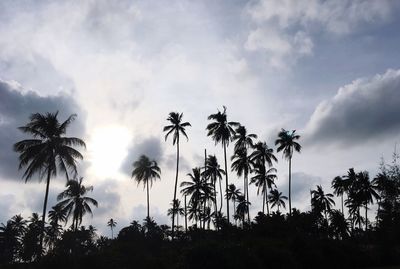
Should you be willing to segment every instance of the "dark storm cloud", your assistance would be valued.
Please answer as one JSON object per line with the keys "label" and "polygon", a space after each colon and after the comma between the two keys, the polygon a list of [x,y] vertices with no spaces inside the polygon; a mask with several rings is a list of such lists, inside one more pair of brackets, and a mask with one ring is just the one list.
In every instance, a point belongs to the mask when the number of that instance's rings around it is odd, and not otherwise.
{"label": "dark storm cloud", "polygon": [[150,158],[156,160],[159,166],[163,160],[164,156],[164,151],[161,145],[160,139],[153,137],[148,137],[150,138],[140,139],[136,141],[129,147],[128,151],[129,151],[127,156],[123,162],[121,166],[121,171],[131,176],[132,169],[132,165],[134,161],[138,160],[139,157],[144,154]]}
{"label": "dark storm cloud", "polygon": [[59,117],[60,121],[64,120],[71,114],[78,114],[77,119],[71,124],[70,128],[67,132],[67,136],[72,136],[83,137],[85,131],[84,126],[84,121],[85,115],[72,98],[71,96],[63,95],[48,96],[44,97],[32,91],[21,91],[21,87],[16,84],[0,80],[0,175],[2,179],[15,179],[21,177],[21,173],[17,171],[18,165],[17,155],[12,148],[13,144],[18,141],[29,137],[27,137],[16,128],[27,123],[29,116],[33,113],[37,113],[54,112],[59,111]]}
{"label": "dark storm cloud", "polygon": [[400,70],[388,70],[384,75],[377,75],[370,79],[359,79],[339,89],[338,93],[331,99],[320,103],[314,112],[306,128],[305,143],[309,144],[330,142],[335,144],[348,145],[362,143],[368,140],[382,138],[386,138],[390,136],[399,134],[400,128]]}

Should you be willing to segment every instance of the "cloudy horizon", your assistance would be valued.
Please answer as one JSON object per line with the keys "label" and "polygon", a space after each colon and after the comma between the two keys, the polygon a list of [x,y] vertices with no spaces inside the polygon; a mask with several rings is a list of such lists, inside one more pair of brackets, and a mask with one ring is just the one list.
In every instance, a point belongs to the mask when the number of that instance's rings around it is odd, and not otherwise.
{"label": "cloudy horizon", "polygon": [[[83,161],[79,162],[79,171],[86,184],[95,186],[92,195],[99,203],[92,219],[86,216],[83,224],[93,224],[101,233],[108,235],[107,220],[113,218],[118,222],[117,231],[133,220],[142,220],[146,213],[145,191],[130,176],[133,162],[143,153],[157,160],[162,171],[161,180],[154,183],[150,193],[151,215],[157,222],[171,225],[166,213],[172,199],[175,175],[175,148],[170,140],[165,141],[163,131],[169,111],[183,112],[185,120],[193,125],[187,129],[189,141],[183,140],[181,146],[180,181],[186,180],[191,168],[203,165],[205,148],[208,154],[215,154],[222,166],[223,156],[221,145],[216,145],[206,133],[207,117],[226,106],[229,120],[237,121],[275,149],[273,143],[280,128],[295,130],[301,135],[302,152],[293,157],[293,207],[309,210],[309,190],[320,183],[327,191],[335,175],[343,175],[352,166],[358,171],[368,170],[373,178],[378,170],[381,156],[389,163],[395,146],[400,140],[400,58],[398,29],[400,18],[396,17],[400,4],[394,1],[319,1],[238,0],[232,1],[171,1],[166,5],[157,1],[27,1],[4,1],[0,3],[0,147],[0,223],[21,212],[24,217],[42,210],[45,185],[34,178],[25,184],[18,169],[18,155],[11,150],[14,143],[26,137],[16,128],[27,123],[29,114],[60,111],[60,121],[75,112],[78,116],[66,134],[82,138],[87,143]],[[278,173],[277,186],[287,196],[287,162],[276,152]],[[48,209],[56,203],[56,195],[63,190],[66,178],[60,177],[51,180]],[[261,207],[261,200],[253,185],[250,189],[251,213],[254,217]],[[242,189],[242,180],[230,172],[230,181]]]}

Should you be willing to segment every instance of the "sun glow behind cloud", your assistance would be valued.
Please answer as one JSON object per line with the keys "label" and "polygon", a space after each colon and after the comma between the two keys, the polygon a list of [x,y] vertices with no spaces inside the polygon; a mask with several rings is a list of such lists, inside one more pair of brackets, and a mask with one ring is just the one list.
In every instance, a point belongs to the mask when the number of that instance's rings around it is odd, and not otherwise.
{"label": "sun glow behind cloud", "polygon": [[106,126],[95,129],[92,137],[88,143],[89,162],[91,163],[90,170],[92,174],[103,178],[108,177],[117,177],[122,163],[128,152],[127,149],[131,140],[130,132],[127,128],[120,126]]}

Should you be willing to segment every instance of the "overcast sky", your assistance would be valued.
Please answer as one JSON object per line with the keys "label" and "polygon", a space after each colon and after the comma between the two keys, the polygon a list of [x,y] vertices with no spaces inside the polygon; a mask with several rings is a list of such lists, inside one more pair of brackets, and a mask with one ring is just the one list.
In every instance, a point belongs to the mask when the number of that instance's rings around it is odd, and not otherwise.
{"label": "overcast sky", "polygon": [[[210,154],[215,154],[222,165],[223,153],[220,145],[216,146],[206,134],[207,116],[226,105],[229,120],[240,122],[272,147],[279,128],[296,129],[301,136],[302,153],[295,156],[293,162],[293,205],[303,210],[309,209],[309,190],[319,184],[328,189],[333,176],[345,174],[350,167],[375,174],[382,156],[389,162],[396,142],[400,142],[400,16],[399,1],[382,0],[300,1],[279,0],[229,1],[14,1],[0,1],[0,223],[21,212],[26,217],[33,212],[41,212],[45,185],[34,178],[25,185],[18,170],[17,154],[12,151],[12,144],[25,137],[15,128],[27,123],[30,113],[60,111],[60,121],[76,112],[78,116],[67,135],[81,137],[87,142],[87,149],[82,151],[85,158],[78,166],[85,183],[94,186],[92,196],[100,202],[93,218],[87,217],[84,223],[93,225],[108,236],[107,220],[114,217],[120,229],[133,220],[142,220],[146,213],[145,191],[130,178],[132,163],[140,154],[146,154],[157,160],[162,170],[161,181],[155,183],[150,193],[151,215],[160,223],[169,223],[166,212],[173,195],[175,161],[175,148],[170,141],[165,142],[162,130],[170,111],[184,112],[184,120],[191,122],[193,128],[188,128],[189,142],[182,140],[180,181],[186,180],[191,168],[203,164],[204,148]],[[277,186],[287,195],[287,163],[279,153]],[[65,178],[59,177],[51,181],[49,207],[56,203],[56,195],[64,189]],[[250,196],[253,217],[261,207],[261,200],[252,186]],[[242,189],[242,179],[231,173],[231,181]]]}

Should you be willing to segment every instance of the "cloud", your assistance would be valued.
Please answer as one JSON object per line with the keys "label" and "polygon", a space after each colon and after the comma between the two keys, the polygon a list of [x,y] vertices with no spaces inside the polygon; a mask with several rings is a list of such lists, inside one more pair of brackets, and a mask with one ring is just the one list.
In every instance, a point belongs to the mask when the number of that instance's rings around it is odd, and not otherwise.
{"label": "cloud", "polygon": [[148,138],[135,140],[129,148],[127,157],[126,157],[121,166],[121,171],[126,174],[131,175],[132,169],[132,163],[137,160],[141,155],[145,155],[152,159],[156,160],[159,166],[164,159],[164,150],[161,145],[160,139],[155,137],[150,137]]}
{"label": "cloud", "polygon": [[[170,220],[167,216],[166,213],[162,213],[158,208],[159,207],[153,207],[150,203],[150,217],[154,219],[159,225],[164,224],[169,224]],[[133,220],[137,220],[140,222],[146,218],[147,214],[147,206],[146,206],[142,204],[135,206],[132,210],[132,212]]]}
{"label": "cloud", "polygon": [[[310,190],[315,188],[316,185],[320,185],[322,182],[322,178],[302,172],[296,172],[292,174],[291,190],[292,200],[292,206],[302,210],[310,209],[306,207],[310,205]],[[277,181],[278,188],[284,195],[288,197],[288,176],[286,176],[283,183]],[[288,206],[288,202],[286,202],[287,208]]]}
{"label": "cloud", "polygon": [[18,155],[13,151],[12,147],[14,143],[27,137],[16,128],[27,123],[29,119],[30,114],[35,113],[55,112],[59,110],[59,118],[61,121],[71,114],[77,113],[78,117],[67,132],[67,136],[73,136],[82,137],[85,131],[84,122],[85,114],[75,102],[71,96],[62,94],[49,96],[41,96],[32,91],[26,91],[16,82],[12,82],[0,80],[0,149],[0,174],[2,178],[11,179],[20,178],[22,174],[18,172]]}
{"label": "cloud", "polygon": [[367,25],[377,24],[378,25],[388,21],[392,18],[394,8],[399,6],[393,1],[375,1],[373,2],[364,0],[354,1],[324,1],[320,0],[306,1],[276,0],[260,0],[258,1],[251,1],[247,6],[245,13],[249,18],[253,25],[248,35],[244,46],[246,50],[253,51],[261,51],[265,53],[268,64],[275,68],[282,69],[289,67],[297,62],[297,60],[304,56],[311,55],[314,44],[312,35],[320,33],[326,33],[338,36],[349,34],[360,30]]}
{"label": "cloud", "polygon": [[400,129],[400,121],[396,120],[400,114],[400,70],[389,70],[383,74],[379,74],[371,78],[358,79],[347,85],[341,87],[333,98],[324,101],[319,104],[312,115],[305,129],[304,143],[311,144],[332,143],[346,146],[364,143],[368,140],[385,138],[399,133]]}
{"label": "cloud", "polygon": [[115,180],[110,179],[94,186],[93,192],[90,196],[98,201],[99,205],[98,209],[95,210],[96,217],[101,216],[112,217],[112,214],[118,211],[120,204],[121,199],[119,194],[117,192],[117,184]]}

